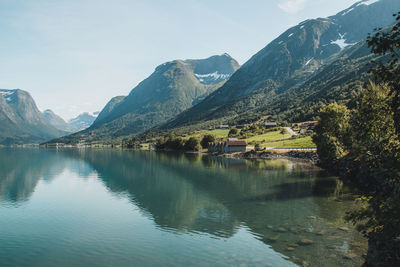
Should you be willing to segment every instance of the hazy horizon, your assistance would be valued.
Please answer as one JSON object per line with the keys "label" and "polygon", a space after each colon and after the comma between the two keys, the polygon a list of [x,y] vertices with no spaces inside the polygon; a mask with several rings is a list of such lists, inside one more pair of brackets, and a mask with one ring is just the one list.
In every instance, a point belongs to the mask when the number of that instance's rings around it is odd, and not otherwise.
{"label": "hazy horizon", "polygon": [[201,1],[191,0],[170,2],[161,0],[149,1],[115,1],[110,5],[108,1],[100,0],[69,1],[63,0],[55,2],[49,0],[27,1],[7,1],[0,2],[1,27],[2,39],[0,43],[2,60],[0,64],[0,88],[9,89],[19,88],[30,92],[41,110],[50,109],[67,121],[83,112],[91,112],[100,111],[111,98],[118,95],[126,95],[141,81],[151,74],[157,65],[176,59],[196,59],[227,53],[242,64],[287,29],[307,19],[333,15],[359,1],[351,0],[285,0],[267,1],[255,0],[251,3],[235,2],[224,0],[217,3],[207,0]]}

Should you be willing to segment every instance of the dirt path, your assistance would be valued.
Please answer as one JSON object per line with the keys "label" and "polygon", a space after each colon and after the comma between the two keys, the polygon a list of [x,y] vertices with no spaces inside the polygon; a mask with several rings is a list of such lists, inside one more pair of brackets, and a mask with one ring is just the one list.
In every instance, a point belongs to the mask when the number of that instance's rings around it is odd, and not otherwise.
{"label": "dirt path", "polygon": [[290,127],[282,127],[287,130],[290,135],[291,133],[292,137],[294,135],[299,135],[297,133],[293,131]]}

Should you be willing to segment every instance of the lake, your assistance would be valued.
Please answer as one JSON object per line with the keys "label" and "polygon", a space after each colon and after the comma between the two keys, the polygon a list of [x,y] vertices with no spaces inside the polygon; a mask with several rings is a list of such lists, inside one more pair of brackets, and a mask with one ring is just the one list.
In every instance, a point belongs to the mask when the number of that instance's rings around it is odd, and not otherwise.
{"label": "lake", "polygon": [[366,240],[343,218],[346,212],[352,208],[354,196],[337,178],[310,164],[285,160],[238,160],[194,154],[160,153],[145,151],[134,151],[82,149],[4,149],[0,150],[0,266],[297,266],[360,266],[363,261],[362,255],[366,253]]}

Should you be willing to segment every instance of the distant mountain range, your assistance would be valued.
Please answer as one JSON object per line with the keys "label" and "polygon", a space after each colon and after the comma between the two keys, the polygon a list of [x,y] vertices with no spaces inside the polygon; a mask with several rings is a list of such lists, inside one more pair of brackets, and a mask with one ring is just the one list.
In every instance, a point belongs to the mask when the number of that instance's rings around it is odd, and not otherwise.
{"label": "distant mountain range", "polygon": [[55,114],[52,110],[48,109],[44,111],[43,110],[43,115],[49,124],[60,130],[71,133],[77,131],[77,129],[73,127],[73,126],[69,124],[63,119],[59,116]]}
{"label": "distant mountain range", "polygon": [[71,119],[67,122],[59,116],[54,113],[53,111],[48,109],[43,112],[44,117],[45,117],[49,124],[60,130],[65,131],[71,133],[77,132],[85,129],[91,126],[96,119],[99,113],[100,112],[88,113],[90,112],[85,112],[80,114],[75,118]]}
{"label": "distant mountain range", "polygon": [[[377,28],[391,26],[394,22],[393,13],[400,11],[400,0],[363,0],[331,17],[306,20],[286,31],[253,56],[241,68],[233,58],[226,54],[199,60],[176,60],[159,65],[152,74],[132,90],[128,96],[118,96],[111,99],[91,124],[90,120],[79,129],[86,129],[68,136],[57,139],[51,142],[77,143],[84,141],[98,141],[109,142],[139,135],[155,135],[170,131],[181,133],[218,124],[233,124],[253,121],[267,115],[273,120],[301,121],[312,118],[322,106],[334,101],[353,106],[357,100],[361,89],[370,77],[367,70],[371,67],[371,60],[377,57],[371,53],[364,39]],[[49,122],[58,127],[66,127],[64,123],[49,113]],[[3,92],[3,102],[9,96]]]}
{"label": "distant mountain range", "polygon": [[139,134],[172,118],[187,109],[200,102],[224,83],[239,67],[239,63],[227,54],[222,55],[213,56],[206,59],[192,60],[176,60],[162,64],[156,68],[154,72],[131,91],[129,95],[125,97],[121,96],[111,99],[90,128],[72,135],[68,137],[57,140],[57,142],[76,142],[76,140],[84,140],[88,141],[120,138],[134,134]]}
{"label": "distant mountain range", "polygon": [[33,144],[37,144],[59,137],[70,134],[89,127],[93,123],[97,116],[98,112],[93,114],[84,113],[73,119],[67,123],[59,116],[49,109],[42,112],[38,109],[34,100],[28,92],[20,89],[0,89],[0,145]]}
{"label": "distant mountain range", "polygon": [[68,123],[74,130],[74,132],[80,131],[88,128],[92,125],[97,118],[100,112],[96,112],[92,113],[88,112],[86,112],[79,114],[77,117],[69,120]]}
{"label": "distant mountain range", "polygon": [[57,129],[48,122],[44,116],[38,109],[34,100],[28,92],[18,89],[9,90],[7,89],[0,89],[0,144],[4,145],[38,143],[68,134],[67,132]]}

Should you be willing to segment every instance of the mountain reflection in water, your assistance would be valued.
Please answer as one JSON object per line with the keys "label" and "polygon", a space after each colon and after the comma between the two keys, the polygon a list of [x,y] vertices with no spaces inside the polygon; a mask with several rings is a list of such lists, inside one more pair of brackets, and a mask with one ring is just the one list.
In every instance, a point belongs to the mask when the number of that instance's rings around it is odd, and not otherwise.
{"label": "mountain reflection in water", "polygon": [[[361,255],[365,250],[365,240],[343,220],[344,213],[351,207],[351,195],[339,180],[311,165],[285,160],[255,160],[251,161],[205,156],[195,154],[163,153],[111,150],[92,150],[0,149],[0,203],[16,207],[30,200],[39,181],[50,183],[62,173],[67,170],[84,179],[94,175],[114,196],[125,197],[161,230],[174,233],[208,234],[217,238],[232,238],[244,226],[257,238],[296,264],[315,266],[359,266],[362,261]],[[311,240],[312,245],[304,245],[303,239]]]}

